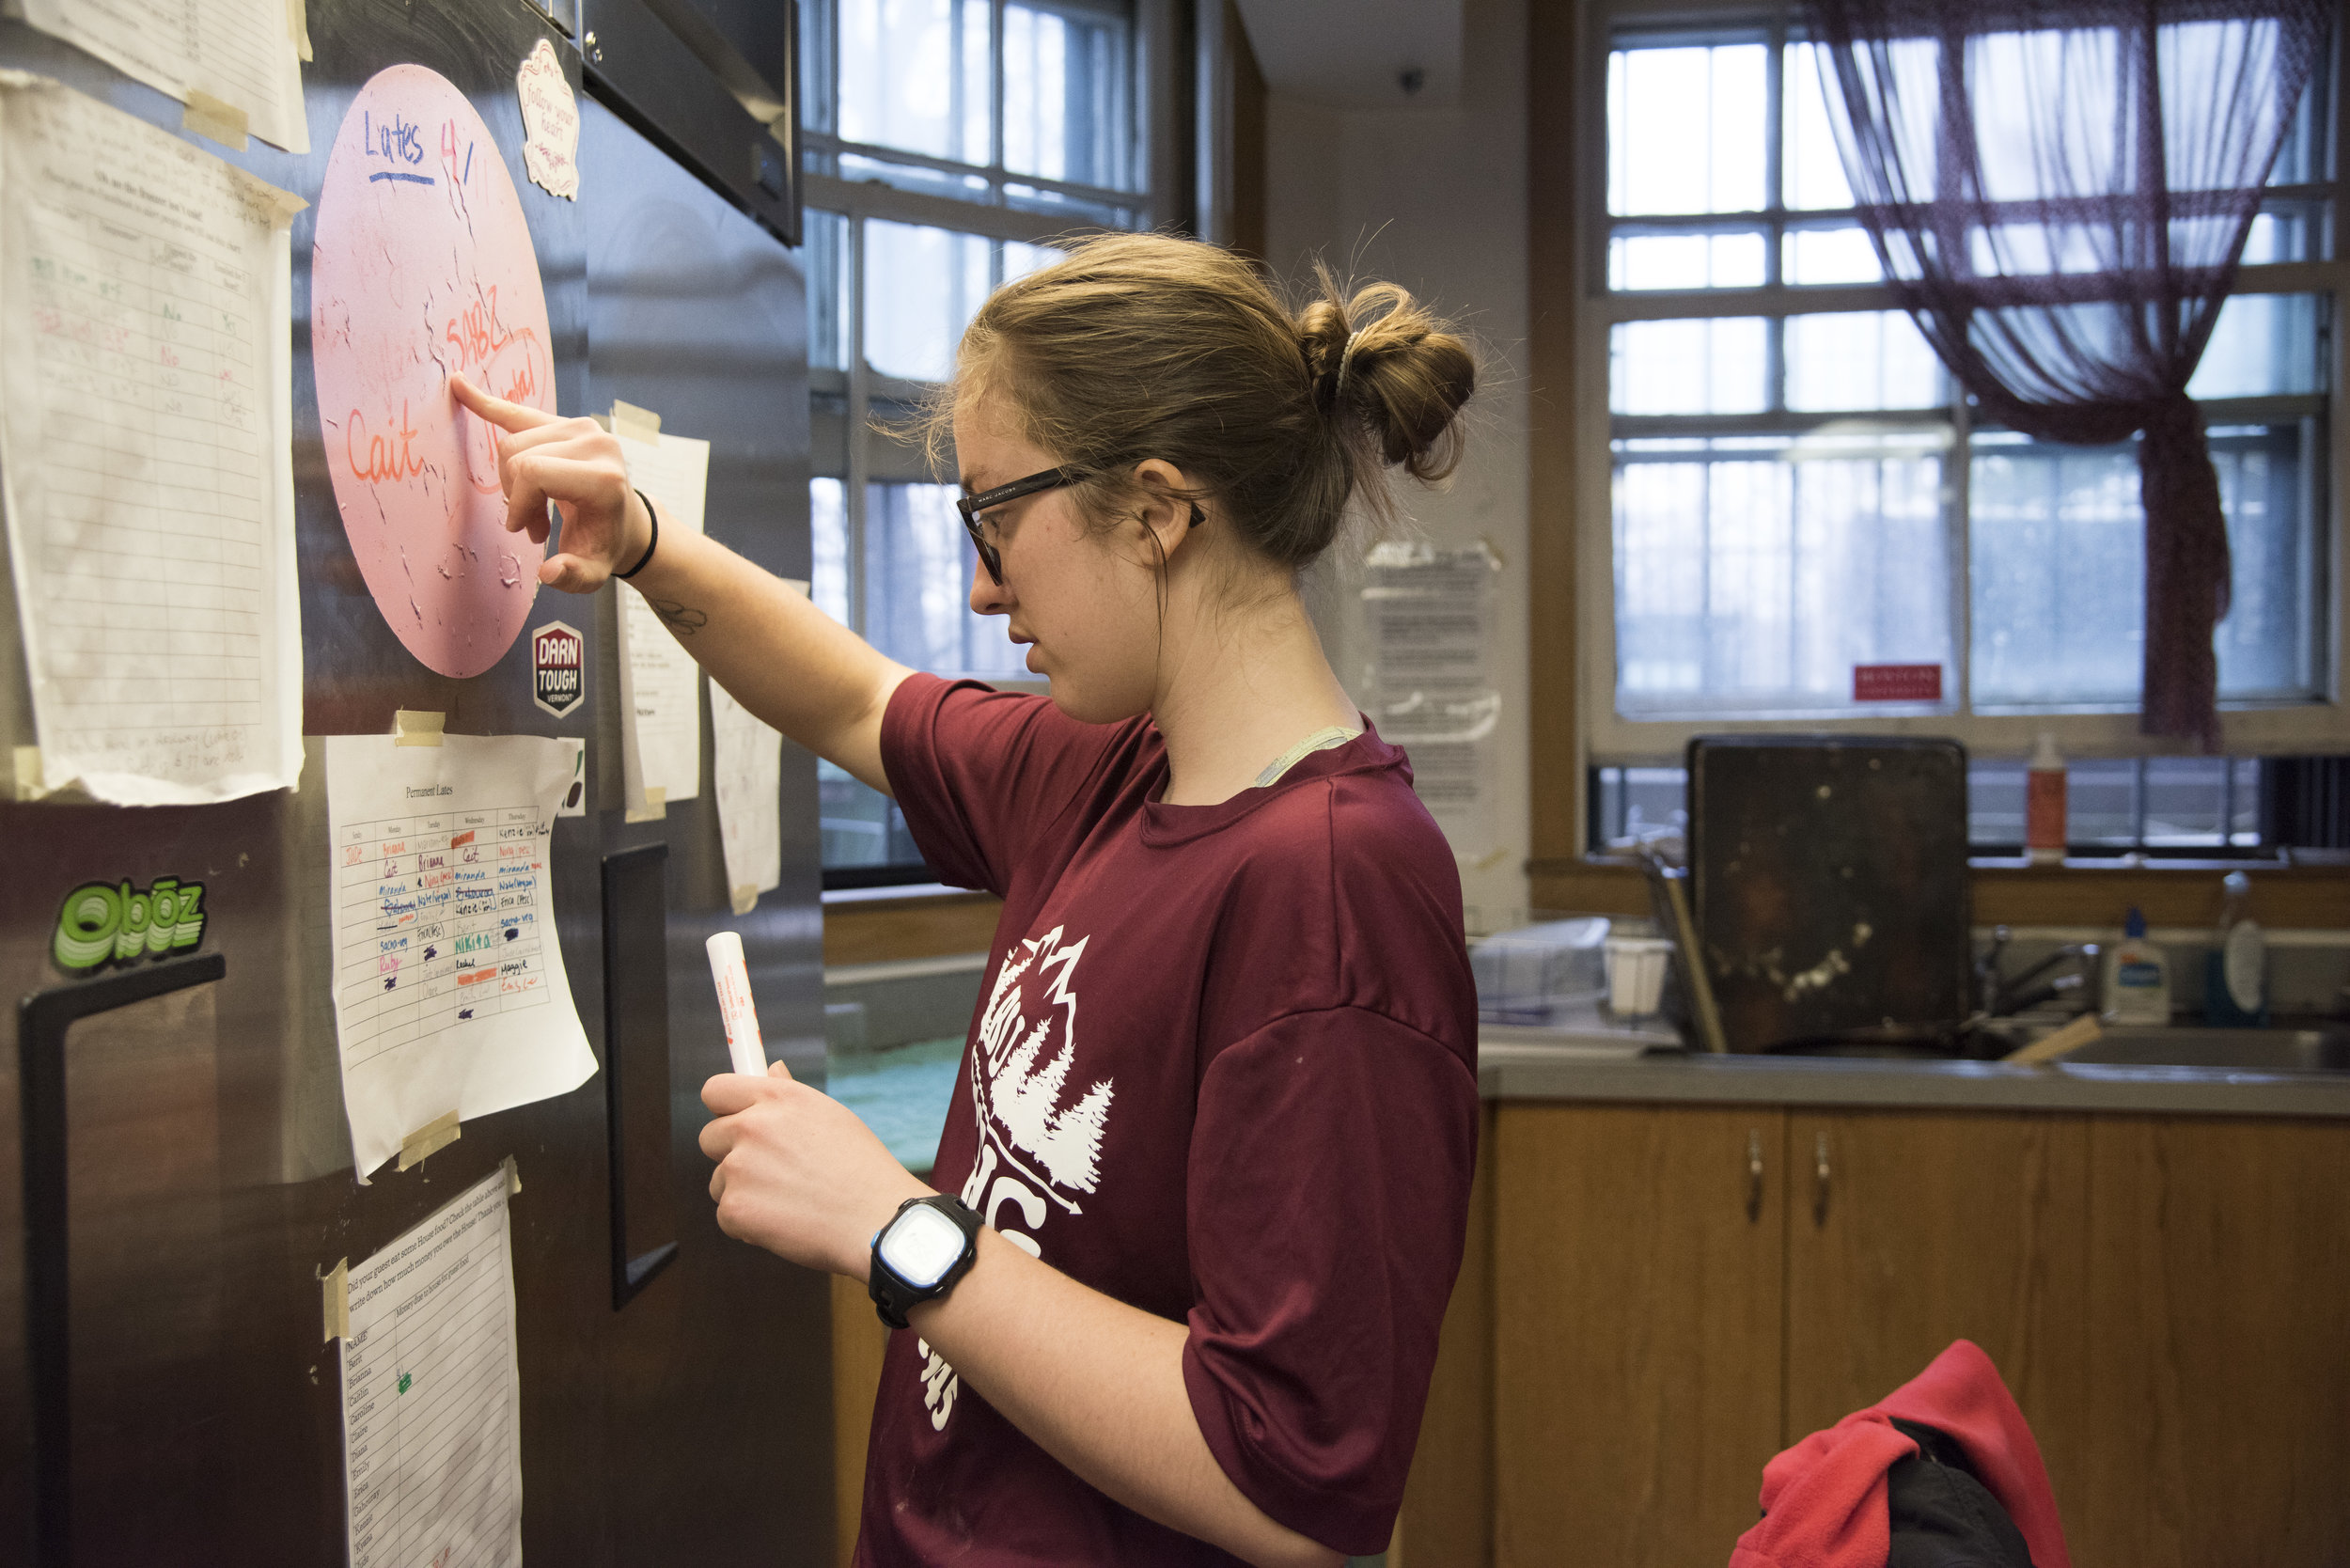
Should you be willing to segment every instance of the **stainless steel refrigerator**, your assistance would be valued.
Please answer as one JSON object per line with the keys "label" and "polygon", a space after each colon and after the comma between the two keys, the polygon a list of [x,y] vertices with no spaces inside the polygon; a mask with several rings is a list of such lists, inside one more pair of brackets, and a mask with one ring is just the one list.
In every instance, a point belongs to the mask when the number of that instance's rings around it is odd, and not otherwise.
{"label": "stainless steel refrigerator", "polygon": [[[782,575],[808,576],[806,316],[788,139],[754,116],[765,78],[789,104],[789,8],[599,0],[544,14],[524,0],[309,0],[306,96],[313,152],[295,158],[258,143],[229,160],[314,203],[292,231],[293,440],[306,758],[300,788],[209,807],[116,808],[49,800],[0,803],[0,994],[17,1000],[13,1047],[0,1055],[0,1562],[320,1564],[345,1559],[345,1496],[337,1347],[322,1338],[320,1271],[364,1259],[512,1155],[523,1185],[512,1200],[525,1554],[540,1564],[818,1563],[833,1552],[825,1281],[720,1235],[706,1193],[698,1086],[728,1060],[701,940],[723,924],[743,932],[770,1056],[822,1074],[821,922],[813,760],[786,744],[783,883],[744,917],[730,913],[705,732],[701,794],[647,823],[622,820],[615,592],[582,602],[542,588],[530,621],[563,619],[585,634],[589,699],[560,719],[533,704],[526,635],[486,673],[458,681],[430,671],[397,641],[363,584],[331,493],[308,353],[310,232],[328,149],[360,83],[395,62],[424,64],[460,87],[490,128],[522,194],[547,301],[558,407],[566,414],[639,403],[676,432],[711,440],[708,531]],[[320,736],[386,732],[398,709],[444,712],[450,732],[585,736],[587,814],[556,823],[551,860],[568,980],[601,1070],[571,1093],[463,1123],[462,1138],[413,1168],[354,1181],[330,997],[326,804]],[[196,950],[78,978],[52,961],[59,902],[85,881],[202,881],[207,922]],[[515,71],[543,38],[582,100],[577,202],[525,183]],[[18,22],[0,21],[0,66],[44,73],[177,133],[182,106]],[[0,660],[0,713],[14,745],[33,740],[22,668]]]}

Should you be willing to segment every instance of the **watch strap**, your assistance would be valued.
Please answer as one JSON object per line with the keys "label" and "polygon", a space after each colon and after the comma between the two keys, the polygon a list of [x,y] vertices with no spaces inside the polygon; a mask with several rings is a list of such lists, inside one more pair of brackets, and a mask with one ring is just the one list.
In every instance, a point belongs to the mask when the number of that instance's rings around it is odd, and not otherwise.
{"label": "watch strap", "polygon": [[[882,1321],[895,1330],[909,1327],[905,1315],[912,1307],[945,1296],[975,1262],[981,1219],[954,1195],[935,1194],[904,1200],[888,1223],[876,1232],[870,1247],[869,1294]],[[926,1288],[913,1285],[892,1271],[884,1261],[880,1242],[909,1209],[917,1206],[934,1208],[954,1223],[964,1238],[962,1253],[937,1281]]]}

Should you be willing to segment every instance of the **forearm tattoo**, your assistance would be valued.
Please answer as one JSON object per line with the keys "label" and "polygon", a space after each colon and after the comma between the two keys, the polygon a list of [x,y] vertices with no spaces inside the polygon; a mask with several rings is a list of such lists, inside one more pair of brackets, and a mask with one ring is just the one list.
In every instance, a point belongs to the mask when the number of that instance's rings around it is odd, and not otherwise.
{"label": "forearm tattoo", "polygon": [[708,624],[708,616],[705,612],[689,607],[677,601],[648,597],[647,602],[663,622],[679,637],[689,637]]}

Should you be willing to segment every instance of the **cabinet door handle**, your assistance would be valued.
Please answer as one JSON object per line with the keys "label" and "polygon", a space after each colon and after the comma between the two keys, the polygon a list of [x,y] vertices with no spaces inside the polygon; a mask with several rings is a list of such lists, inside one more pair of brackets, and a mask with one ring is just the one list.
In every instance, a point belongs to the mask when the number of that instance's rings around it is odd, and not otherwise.
{"label": "cabinet door handle", "polygon": [[1763,1197],[1764,1168],[1760,1130],[1749,1130],[1747,1153],[1747,1183],[1746,1205],[1749,1222],[1759,1221]]}
{"label": "cabinet door handle", "polygon": [[1814,1211],[1815,1224],[1824,1225],[1827,1215],[1831,1186],[1831,1173],[1828,1137],[1823,1130],[1815,1137],[1815,1184]]}

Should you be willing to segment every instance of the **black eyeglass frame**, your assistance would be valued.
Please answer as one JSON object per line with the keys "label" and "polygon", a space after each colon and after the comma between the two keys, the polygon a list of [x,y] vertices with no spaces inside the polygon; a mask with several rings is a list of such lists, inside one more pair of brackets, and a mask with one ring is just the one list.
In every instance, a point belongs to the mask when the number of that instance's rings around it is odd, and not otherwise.
{"label": "black eyeglass frame", "polygon": [[985,539],[979,518],[981,512],[1038,493],[1073,483],[1080,477],[1071,469],[1057,466],[972,495],[957,496],[955,503],[980,562],[996,587],[1004,587],[1000,553],[995,545]]}
{"label": "black eyeglass frame", "polygon": [[[985,539],[979,520],[979,513],[1026,496],[1076,482],[1081,476],[1074,470],[1058,467],[1040,472],[973,495],[958,496],[955,503],[979,560],[997,588],[1004,586],[999,549]],[[1205,521],[1203,510],[1196,501],[1190,503],[1189,527],[1196,528]]]}

